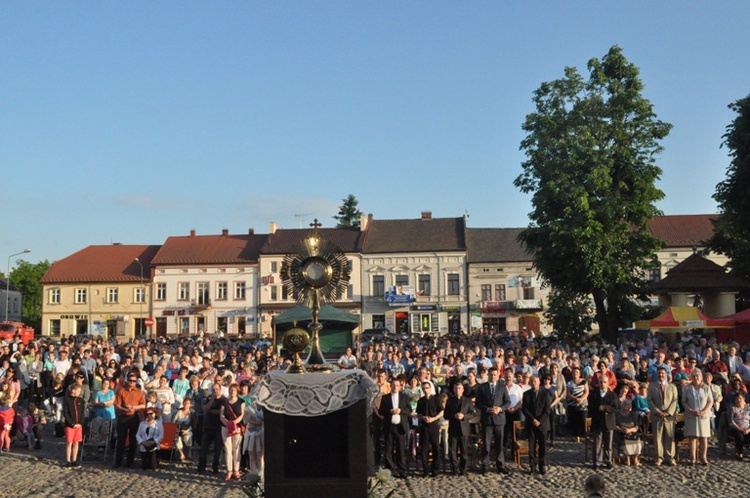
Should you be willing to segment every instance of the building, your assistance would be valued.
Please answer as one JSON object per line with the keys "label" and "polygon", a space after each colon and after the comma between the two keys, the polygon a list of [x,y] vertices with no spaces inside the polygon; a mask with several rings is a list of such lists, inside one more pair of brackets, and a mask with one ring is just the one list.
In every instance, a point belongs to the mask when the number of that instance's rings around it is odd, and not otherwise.
{"label": "building", "polygon": [[7,321],[14,322],[21,322],[22,318],[22,292],[6,279],[0,279],[0,320],[4,321],[7,316]]}
{"label": "building", "polygon": [[67,336],[78,334],[90,334],[129,339],[139,334],[148,332],[144,321],[151,315],[149,292],[151,277],[149,270],[152,259],[159,249],[159,245],[128,245],[115,244],[106,246],[93,245],[53,263],[40,281],[43,291],[42,318],[42,335]]}
{"label": "building", "polygon": [[247,234],[234,235],[225,230],[219,235],[196,235],[195,230],[191,230],[189,236],[172,236],[167,239],[151,262],[151,272],[153,276],[153,315],[155,319],[155,335],[160,336],[197,335],[217,333],[231,335],[258,334],[258,304],[259,300],[258,261],[260,248],[266,240],[267,235],[255,234],[251,228]]}
{"label": "building", "polygon": [[365,222],[365,241],[362,252],[361,284],[363,293],[362,304],[363,328],[385,327],[402,334],[443,334],[467,329],[468,324],[465,229],[466,217],[454,218],[433,218],[431,212],[424,211],[419,219],[389,220],[376,220],[369,217]]}
{"label": "building", "polygon": [[[271,326],[272,318],[296,305],[293,295],[288,294],[282,285],[279,273],[285,255],[294,252],[302,240],[313,233],[313,229],[278,229],[275,223],[271,223],[268,236],[260,250],[259,266],[260,270],[259,311],[261,318],[261,332],[264,337],[270,337],[272,333]],[[319,236],[337,246],[346,256],[349,262],[351,278],[345,295],[331,305],[352,313],[360,313],[362,292],[360,287],[361,259],[362,244],[365,227],[344,229],[332,228],[318,228]]]}
{"label": "building", "polygon": [[518,331],[532,331],[536,334],[551,331],[551,326],[543,321],[541,316],[548,290],[542,287],[529,255],[517,238],[524,228],[466,228],[468,279],[469,285],[468,302],[471,313],[471,327],[473,331],[480,330],[485,332]]}

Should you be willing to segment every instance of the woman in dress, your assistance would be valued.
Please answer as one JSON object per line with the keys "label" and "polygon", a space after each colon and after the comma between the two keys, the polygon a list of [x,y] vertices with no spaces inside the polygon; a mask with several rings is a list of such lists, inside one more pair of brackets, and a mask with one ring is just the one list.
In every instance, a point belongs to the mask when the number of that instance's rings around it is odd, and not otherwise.
{"label": "woman in dress", "polygon": [[196,416],[193,407],[193,401],[191,397],[187,397],[183,400],[181,408],[174,413],[172,421],[177,424],[178,430],[178,434],[176,442],[176,447],[179,453],[181,462],[189,461],[191,458],[191,450],[193,443],[193,431],[197,423]]}
{"label": "woman in dress", "polygon": [[572,378],[567,385],[568,418],[571,431],[578,441],[585,436],[585,421],[588,409],[588,403],[589,389],[587,381],[581,377],[581,369],[575,366],[572,370]]}
{"label": "woman in dress", "polygon": [[261,474],[264,462],[264,414],[262,406],[256,402],[251,404],[247,404],[244,412],[243,419],[246,425],[246,433],[243,442],[243,453],[248,452],[249,470],[250,473]]}
{"label": "woman in dress", "polygon": [[15,411],[10,404],[7,403],[11,396],[9,383],[3,382],[0,385],[0,450],[5,451],[10,451],[11,439],[10,433],[15,419]]}
{"label": "woman in dress", "polygon": [[239,391],[239,385],[233,382],[228,388],[229,394],[221,408],[220,413],[220,419],[223,426],[221,430],[224,441],[224,448],[226,457],[227,475],[225,480],[229,481],[233,478],[240,480],[241,451],[243,432],[242,426],[244,425],[242,418],[244,413],[245,405],[243,401],[238,397]]}
{"label": "woman in dress", "polygon": [[682,397],[682,405],[685,416],[685,437],[690,439],[690,450],[691,456],[690,463],[694,465],[699,461],[704,466],[708,465],[707,455],[708,441],[710,435],[710,418],[713,399],[710,389],[703,381],[703,375],[701,370],[696,368],[691,372],[690,377],[691,382],[683,388]]}
{"label": "woman in dress", "polygon": [[743,395],[739,395],[734,397],[735,405],[731,407],[729,433],[733,436],[735,443],[735,457],[739,460],[743,460],[744,443],[750,435],[750,405],[748,405]]}
{"label": "woman in dress", "polygon": [[640,457],[642,449],[642,444],[639,435],[639,421],[636,412],[632,411],[632,401],[626,398],[621,404],[620,409],[616,415],[616,429],[618,441],[618,445],[626,459],[626,465],[631,465],[631,456],[635,466],[641,466]]}

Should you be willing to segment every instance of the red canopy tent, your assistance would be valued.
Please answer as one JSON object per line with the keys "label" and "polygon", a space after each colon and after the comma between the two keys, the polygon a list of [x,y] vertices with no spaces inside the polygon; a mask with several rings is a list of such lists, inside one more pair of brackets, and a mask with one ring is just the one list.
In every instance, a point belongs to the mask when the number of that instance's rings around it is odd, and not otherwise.
{"label": "red canopy tent", "polygon": [[734,320],[735,326],[731,329],[723,329],[720,331],[717,330],[716,336],[719,341],[724,342],[734,339],[742,343],[746,343],[750,342],[750,309],[745,310],[722,318]]}
{"label": "red canopy tent", "polygon": [[729,317],[715,319],[707,317],[700,309],[693,307],[676,307],[674,306],[669,308],[661,315],[649,321],[649,327],[653,329],[686,329],[697,328],[706,329],[733,328],[735,321]]}

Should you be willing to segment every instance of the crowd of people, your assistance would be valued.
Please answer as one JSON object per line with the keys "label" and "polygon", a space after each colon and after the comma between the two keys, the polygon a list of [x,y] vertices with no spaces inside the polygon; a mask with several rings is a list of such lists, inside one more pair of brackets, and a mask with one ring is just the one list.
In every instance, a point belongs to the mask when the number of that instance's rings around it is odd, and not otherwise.
{"label": "crowd of people", "polygon": [[[750,405],[746,389],[750,382],[750,353],[748,347],[687,334],[674,337],[625,340],[619,345],[602,344],[597,336],[571,345],[542,337],[530,339],[518,334],[476,334],[445,337],[410,338],[358,345],[357,351],[348,350],[338,360],[339,369],[362,369],[375,380],[380,392],[369,415],[375,465],[388,467],[398,476],[406,476],[414,464],[426,476],[436,476],[445,457],[452,473],[463,474],[469,470],[468,460],[474,451],[481,472],[510,473],[506,459],[513,457],[513,434],[529,442],[528,470],[542,474],[548,470],[546,455],[561,435],[593,441],[591,465],[597,469],[610,469],[617,457],[626,465],[640,466],[645,435],[654,443],[656,466],[677,465],[676,441],[689,440],[688,465],[709,465],[707,449],[712,442],[722,449],[733,439],[736,459],[744,458],[744,446],[750,439]],[[176,450],[181,461],[190,464],[198,453],[196,472],[205,473],[212,448],[211,470],[218,474],[223,464],[226,481],[239,479],[243,471],[262,473],[264,457],[263,408],[253,400],[252,389],[258,377],[270,371],[285,368],[289,362],[265,343],[250,339],[200,338],[116,340],[96,337],[73,337],[56,340],[41,338],[25,345],[16,339],[0,348],[0,450],[7,451],[13,443],[32,451],[42,446],[45,424],[55,424],[55,433],[66,441],[65,466],[80,467],[80,447],[85,435],[104,431],[114,446],[114,467],[132,467],[138,452],[144,470],[157,470],[159,450],[167,432],[164,424],[174,424]]]}

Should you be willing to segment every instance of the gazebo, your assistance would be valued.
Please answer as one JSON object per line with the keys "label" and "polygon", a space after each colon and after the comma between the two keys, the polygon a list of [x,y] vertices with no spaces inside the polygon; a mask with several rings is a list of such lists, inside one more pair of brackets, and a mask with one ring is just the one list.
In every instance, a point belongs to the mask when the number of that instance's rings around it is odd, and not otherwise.
{"label": "gazebo", "polygon": [[703,306],[703,312],[709,317],[725,316],[735,313],[735,296],[740,290],[750,289],[750,283],[742,279],[729,274],[719,265],[698,254],[693,254],[669,271],[664,279],[654,284],[651,288],[652,292],[660,295],[659,300],[661,306],[669,307],[673,306],[684,307],[688,305],[689,296],[698,296]]}

